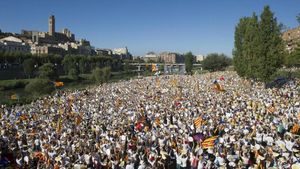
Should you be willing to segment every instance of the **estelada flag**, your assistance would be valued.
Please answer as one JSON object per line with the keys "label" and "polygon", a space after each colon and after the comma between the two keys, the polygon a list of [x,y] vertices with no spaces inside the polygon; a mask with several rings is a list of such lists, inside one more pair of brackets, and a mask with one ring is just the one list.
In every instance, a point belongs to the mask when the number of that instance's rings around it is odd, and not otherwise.
{"label": "estelada flag", "polygon": [[62,82],[54,82],[55,86],[56,87],[60,87],[64,86],[64,83]]}
{"label": "estelada flag", "polygon": [[214,136],[212,137],[211,137],[207,139],[206,139],[202,142],[202,146],[204,149],[209,148],[213,148],[215,144],[215,142],[218,137],[219,136]]}
{"label": "estelada flag", "polygon": [[197,128],[201,127],[203,119],[200,117],[198,117],[195,121],[194,119],[194,123]]}

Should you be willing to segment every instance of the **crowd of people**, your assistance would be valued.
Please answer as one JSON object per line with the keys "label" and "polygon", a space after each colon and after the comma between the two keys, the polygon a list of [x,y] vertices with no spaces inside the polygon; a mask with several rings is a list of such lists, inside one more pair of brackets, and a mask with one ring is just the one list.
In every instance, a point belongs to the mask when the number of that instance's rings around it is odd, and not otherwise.
{"label": "crowd of people", "polygon": [[274,88],[266,89],[263,83],[249,81],[241,78],[234,72],[227,71],[190,76],[184,75],[175,75],[144,78],[105,84],[79,91],[58,92],[54,95],[39,99],[27,105],[19,105],[10,107],[2,105],[0,109],[0,167],[23,168],[64,168],[117,169],[189,169],[212,169],[216,168],[241,169],[262,169],[273,168],[280,169],[299,168],[300,162],[300,139],[299,135],[300,113],[300,95],[299,80],[290,81],[281,88]]}

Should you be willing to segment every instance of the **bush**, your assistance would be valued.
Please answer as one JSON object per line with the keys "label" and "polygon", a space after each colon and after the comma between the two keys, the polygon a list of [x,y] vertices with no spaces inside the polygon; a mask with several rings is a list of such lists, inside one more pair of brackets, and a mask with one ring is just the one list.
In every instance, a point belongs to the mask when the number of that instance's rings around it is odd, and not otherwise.
{"label": "bush", "polygon": [[97,67],[98,68],[95,68],[92,72],[92,79],[96,81],[97,82],[102,82],[100,83],[104,82],[103,73],[102,69],[101,69]]}
{"label": "bush", "polygon": [[204,59],[202,64],[204,69],[206,70],[213,71],[218,71],[223,70],[230,65],[231,65],[231,58],[230,58],[223,54],[211,53],[213,54],[206,55],[208,56]]}
{"label": "bush", "polygon": [[285,70],[279,70],[275,72],[271,77],[269,81],[272,81],[280,77],[287,78],[295,78],[300,79],[300,70],[291,71]]}
{"label": "bush", "polygon": [[97,67],[98,68],[95,68],[92,72],[92,79],[98,82],[102,82],[101,83],[108,81],[111,76],[111,68],[109,67],[105,67],[101,69]]}
{"label": "bush", "polygon": [[49,63],[47,63],[45,64],[40,67],[39,68],[39,77],[43,79],[47,79],[54,80],[58,78],[58,75],[53,64]]}
{"label": "bush", "polygon": [[35,95],[45,94],[49,94],[53,91],[55,90],[54,85],[50,80],[46,79],[35,79],[30,82],[30,83],[26,85],[25,90],[26,92],[31,93]]}
{"label": "bush", "polygon": [[78,73],[77,69],[73,68],[69,70],[68,75],[69,78],[74,80],[78,80],[79,78],[79,71]]}
{"label": "bush", "polygon": [[111,68],[110,67],[106,67],[101,70],[103,70],[104,80],[107,81],[108,81],[111,76]]}
{"label": "bush", "polygon": [[24,72],[30,79],[31,74],[32,75],[34,71],[34,67],[35,63],[34,59],[30,58],[25,60],[24,59],[23,66]]}
{"label": "bush", "polygon": [[13,89],[24,88],[29,82],[29,80],[25,80],[26,79],[22,80],[6,80],[0,81],[0,90],[9,90]]}

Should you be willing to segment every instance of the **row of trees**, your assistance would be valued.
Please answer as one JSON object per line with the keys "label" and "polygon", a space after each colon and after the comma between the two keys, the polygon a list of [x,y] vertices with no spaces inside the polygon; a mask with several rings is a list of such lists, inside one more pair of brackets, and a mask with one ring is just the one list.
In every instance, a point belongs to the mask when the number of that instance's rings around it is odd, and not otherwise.
{"label": "row of trees", "polygon": [[82,74],[91,72],[91,71],[97,67],[110,67],[114,71],[120,71],[124,68],[122,66],[123,62],[121,60],[115,59],[109,57],[101,56],[97,56],[67,55],[64,57],[59,57],[61,58],[55,60],[56,56],[50,55],[45,57],[42,63],[40,60],[35,57],[31,57],[24,60],[22,64],[23,64],[24,72],[29,77],[33,76],[39,66],[46,63],[50,63],[54,65],[57,69],[62,68],[63,68],[63,74],[68,75],[74,79],[76,80],[78,78],[78,74]]}
{"label": "row of trees", "polygon": [[[203,70],[204,69],[210,71],[220,71],[225,70],[225,68],[231,65],[233,60],[224,54],[212,53],[210,54],[208,54],[205,59],[201,62]],[[189,52],[184,55],[185,59],[186,72],[189,74],[193,73],[192,72],[194,60],[194,57],[192,53],[190,52]]]}
{"label": "row of trees", "polygon": [[[39,95],[40,94],[50,93],[55,89],[54,85],[54,81],[58,80],[59,77],[55,66],[51,63],[47,63],[38,68],[38,76],[28,84],[26,85],[25,90],[28,92]],[[96,68],[92,70],[92,73],[91,80],[95,80],[96,82],[101,83],[108,81],[111,76],[111,69],[110,67],[106,67],[102,68],[96,67]],[[74,72],[76,68],[71,68],[69,72],[69,77],[77,81],[79,77],[77,72]]]}
{"label": "row of trees", "polygon": [[243,77],[255,79],[265,82],[269,81],[272,74],[276,72],[276,70],[282,66],[284,59],[285,52],[284,51],[284,45],[283,41],[281,37],[280,27],[276,19],[268,6],[266,6],[261,14],[259,19],[255,13],[251,17],[247,17],[241,18],[235,30],[235,38],[233,56],[233,61],[235,69],[239,75]]}

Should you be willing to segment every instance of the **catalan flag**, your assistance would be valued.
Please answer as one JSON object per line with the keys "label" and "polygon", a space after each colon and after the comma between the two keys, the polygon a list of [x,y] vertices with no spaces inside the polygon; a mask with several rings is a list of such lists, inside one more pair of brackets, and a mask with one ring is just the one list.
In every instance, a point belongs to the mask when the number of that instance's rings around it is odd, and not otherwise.
{"label": "catalan flag", "polygon": [[156,82],[156,86],[159,87],[160,85],[160,81],[157,77]]}
{"label": "catalan flag", "polygon": [[177,87],[177,79],[174,79],[170,80],[170,83],[172,87]]}
{"label": "catalan flag", "polygon": [[158,118],[155,119],[155,124],[158,126],[160,126],[160,119]]}
{"label": "catalan flag", "polygon": [[119,97],[116,101],[115,105],[117,106],[115,107],[120,107],[122,102],[120,98]]}
{"label": "catalan flag", "polygon": [[217,90],[219,91],[223,91],[221,92],[225,91],[222,86],[218,83],[215,84]]}
{"label": "catalan flag", "polygon": [[274,113],[275,111],[275,107],[271,106],[267,108],[267,112],[270,113]]}
{"label": "catalan flag", "polygon": [[64,86],[64,83],[62,82],[54,82],[55,87],[60,87]]}
{"label": "catalan flag", "polygon": [[291,131],[290,129],[291,133],[296,134],[299,132],[299,128],[300,128],[298,124],[296,122],[291,129]]}
{"label": "catalan flag", "polygon": [[19,99],[19,95],[18,94],[15,94],[11,95],[10,99],[13,100],[18,100]]}
{"label": "catalan flag", "polygon": [[60,133],[62,128],[62,123],[61,125],[62,121],[61,117],[60,117],[57,122],[56,125],[56,132],[59,133]]}
{"label": "catalan flag", "polygon": [[158,71],[158,65],[156,64],[152,64],[152,72]]}
{"label": "catalan flag", "polygon": [[198,117],[195,121],[194,119],[194,124],[197,128],[201,127],[203,120],[201,117]]}
{"label": "catalan flag", "polygon": [[77,115],[75,121],[75,123],[77,126],[80,125],[81,121],[82,123],[82,115],[80,114],[81,115]]}
{"label": "catalan flag", "polygon": [[218,136],[214,136],[212,137],[211,137],[207,139],[205,139],[202,143],[202,147],[205,149],[209,148],[213,148],[215,144],[216,139],[217,141]]}

